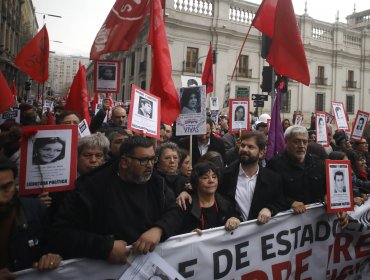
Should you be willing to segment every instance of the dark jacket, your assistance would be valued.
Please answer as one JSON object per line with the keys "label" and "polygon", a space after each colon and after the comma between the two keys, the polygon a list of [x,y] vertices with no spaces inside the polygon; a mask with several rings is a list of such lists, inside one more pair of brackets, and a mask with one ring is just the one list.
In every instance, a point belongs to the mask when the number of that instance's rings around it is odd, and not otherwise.
{"label": "dark jacket", "polygon": [[[187,203],[187,210],[185,211],[185,215],[183,224],[182,233],[188,233],[196,229],[202,229],[202,223],[201,208],[200,208],[198,195],[195,192],[192,196],[192,204]],[[216,193],[215,198],[217,204],[218,210],[218,215],[216,224],[215,224],[208,228],[224,226],[227,220],[232,217],[235,217],[241,220],[240,216],[235,209],[235,205],[231,202],[222,197],[220,194]]]}
{"label": "dark jacket", "polygon": [[304,161],[302,165],[298,164],[290,159],[286,152],[278,155],[268,162],[267,168],[273,170],[281,176],[283,181],[283,190],[290,206],[295,201],[303,202],[305,204],[315,203],[324,201],[324,197],[326,192],[326,186],[325,167],[324,162],[317,157],[309,154],[306,154]]}
{"label": "dark jacket", "polygon": [[183,214],[176,203],[172,192],[168,191],[164,181],[160,176],[153,174],[147,183],[140,185],[125,182],[117,175],[118,165],[116,161],[105,165],[76,182],[76,187],[63,201],[51,230],[50,239],[54,249],[65,258],[85,257],[90,258],[107,259],[112,249],[114,240],[123,240],[130,244],[134,242],[146,231],[153,227],[157,226],[163,229],[162,240],[178,233],[181,227]]}
{"label": "dark jacket", "polygon": [[185,191],[185,184],[189,183],[189,178],[187,178],[179,174],[165,174],[157,170],[153,172],[155,172],[163,178],[164,178],[166,184],[173,192],[176,198],[181,192]]}
{"label": "dark jacket", "polygon": [[16,216],[14,224],[13,224],[9,239],[9,255],[11,263],[8,269],[11,271],[16,271],[31,268],[33,263],[38,261],[43,254],[47,253],[46,246],[46,232],[48,225],[48,218],[45,205],[38,198],[22,197],[16,200]]}
{"label": "dark jacket", "polygon": [[[104,110],[100,109],[96,115],[91,119],[91,122],[89,128],[92,134],[98,131],[102,131],[105,132],[111,129],[113,129],[119,127],[114,123],[110,121],[106,123],[104,123],[104,120],[106,116],[106,112]],[[125,128],[127,127],[122,127]]]}
{"label": "dark jacket", "polygon": [[[208,152],[211,151],[215,151],[221,154],[224,164],[225,162],[225,148],[223,140],[216,138],[211,132],[210,139],[210,144],[208,148]],[[195,165],[198,161],[201,156],[198,146],[198,141],[196,136],[192,136],[192,164]],[[182,148],[188,151],[190,151],[190,142],[189,137],[184,137],[186,138],[181,139],[178,144],[180,148]]]}
{"label": "dark jacket", "polygon": [[[248,217],[248,220],[257,219],[259,212],[264,208],[268,208],[271,212],[273,216],[280,212],[287,210],[289,206],[283,194],[283,189],[281,177],[276,173],[270,170],[260,167],[254,192]],[[235,196],[239,171],[240,162],[238,160],[226,167],[222,174],[222,182],[218,189],[218,191],[230,200],[235,201]]]}

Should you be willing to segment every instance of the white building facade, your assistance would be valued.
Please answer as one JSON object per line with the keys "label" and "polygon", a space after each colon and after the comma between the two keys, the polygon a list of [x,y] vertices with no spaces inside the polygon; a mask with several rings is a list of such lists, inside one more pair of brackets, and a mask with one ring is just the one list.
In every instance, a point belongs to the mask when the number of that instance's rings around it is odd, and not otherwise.
{"label": "white building facade", "polygon": [[[231,76],[245,36],[259,5],[243,1],[167,0],[165,14],[166,29],[172,61],[172,76],[176,86],[181,87],[181,75],[201,76],[210,41],[217,54],[214,66],[214,96],[219,97],[219,104],[227,106],[227,98],[249,97],[253,94],[261,94],[262,70],[267,64],[261,57],[261,33],[253,27],[242,51],[235,77],[231,81]],[[282,118],[291,118],[295,111],[303,112],[307,124],[312,112],[319,111],[331,112],[331,101],[343,102],[351,121],[353,120],[358,109],[370,112],[370,31],[365,28],[370,28],[370,10],[347,16],[347,23],[329,23],[313,19],[306,13],[297,17],[305,50],[312,83],[308,87],[289,79],[288,93],[284,95],[281,108]],[[150,88],[151,51],[147,44],[148,22],[135,44],[129,51],[110,57],[122,60],[122,90],[118,99],[130,100],[131,83],[146,89]],[[258,109],[258,113],[270,113],[271,107],[270,100],[264,103],[264,107]],[[255,111],[252,102],[250,110]],[[227,112],[227,107],[219,109]]]}

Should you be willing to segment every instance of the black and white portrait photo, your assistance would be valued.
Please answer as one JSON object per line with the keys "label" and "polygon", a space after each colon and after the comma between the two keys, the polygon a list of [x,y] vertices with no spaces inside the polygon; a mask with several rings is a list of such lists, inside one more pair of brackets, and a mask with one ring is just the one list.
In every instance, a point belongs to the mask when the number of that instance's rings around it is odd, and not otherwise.
{"label": "black and white portrait photo", "polygon": [[202,82],[200,77],[193,76],[189,76],[183,75],[181,77],[181,87],[197,87],[202,85]]}
{"label": "black and white portrait photo", "polygon": [[218,102],[218,97],[214,96],[215,97],[210,97],[210,109],[211,111],[215,111],[219,109]]}
{"label": "black and white portrait photo", "polygon": [[32,165],[41,165],[53,163],[62,159],[65,157],[65,140],[58,137],[48,137],[44,138],[36,138],[33,144],[33,148]]}
{"label": "black and white portrait photo", "polygon": [[119,89],[120,75],[120,62],[111,60],[96,60],[95,63],[95,89],[94,87],[95,92],[114,93],[118,93],[120,88]]}
{"label": "black and white portrait photo", "polygon": [[141,96],[140,95],[139,100],[138,114],[143,116],[147,118],[152,118],[153,102]]}
{"label": "black and white portrait photo", "polygon": [[186,87],[180,89],[180,96],[181,114],[185,114],[200,113],[201,111],[201,97],[200,93],[201,87]]}
{"label": "black and white portrait photo", "polygon": [[338,129],[342,129],[346,131],[349,131],[349,127],[347,119],[343,105],[343,103],[339,102],[332,102],[333,112],[334,116],[336,120],[337,126]]}
{"label": "black and white portrait photo", "polygon": [[350,139],[352,140],[350,141],[359,141],[362,139],[365,129],[367,123],[369,118],[369,113],[362,111],[358,110],[353,127],[353,128]]}
{"label": "black and white portrait photo", "polygon": [[229,101],[230,105],[229,106],[229,110],[230,120],[229,120],[231,131],[236,132],[242,132],[247,130],[249,126],[249,99],[243,98],[238,98],[236,99],[230,99]]}

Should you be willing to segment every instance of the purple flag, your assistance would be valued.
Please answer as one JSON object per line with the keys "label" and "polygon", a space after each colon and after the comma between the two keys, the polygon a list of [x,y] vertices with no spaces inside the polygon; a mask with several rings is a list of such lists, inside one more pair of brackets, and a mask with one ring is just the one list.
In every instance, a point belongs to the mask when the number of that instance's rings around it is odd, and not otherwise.
{"label": "purple flag", "polygon": [[281,96],[279,87],[277,87],[277,94],[275,100],[271,117],[271,121],[268,136],[268,148],[266,158],[269,160],[275,156],[276,154],[281,153],[284,151],[285,145],[283,127],[282,129],[280,114]]}

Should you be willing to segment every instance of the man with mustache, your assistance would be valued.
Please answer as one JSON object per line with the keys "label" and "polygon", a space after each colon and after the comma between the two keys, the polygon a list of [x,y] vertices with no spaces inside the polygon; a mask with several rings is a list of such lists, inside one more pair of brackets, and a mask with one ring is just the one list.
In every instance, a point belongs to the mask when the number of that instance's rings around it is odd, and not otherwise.
{"label": "man with mustache", "polygon": [[[278,155],[268,162],[267,167],[281,175],[283,182],[283,191],[289,205],[296,214],[303,214],[306,210],[306,205],[319,202],[324,202],[326,199],[325,166],[323,161],[317,157],[307,153],[308,139],[308,133],[305,127],[295,125],[287,128],[284,134],[285,142],[285,150],[283,154]],[[338,218],[341,220],[340,225],[344,228],[348,223],[349,217],[346,212],[338,213]]]}
{"label": "man with mustache", "polygon": [[91,172],[88,177],[77,181],[75,190],[68,195],[63,202],[56,217],[55,222],[50,232],[50,236],[55,250],[66,258],[86,258],[105,259],[112,263],[125,263],[129,252],[127,245],[131,245],[134,251],[140,253],[146,253],[153,250],[158,243],[179,232],[182,225],[182,213],[176,203],[172,192],[168,190],[163,178],[153,173],[153,166],[156,159],[152,141],[144,137],[136,135],[129,138],[121,144],[119,160],[110,162]]}
{"label": "man with mustache", "polygon": [[279,212],[289,209],[283,194],[282,187],[282,182],[280,176],[271,170],[263,168],[259,165],[259,161],[264,155],[264,151],[266,144],[266,136],[260,132],[255,131],[243,134],[240,139],[239,160],[233,162],[225,169],[222,175],[222,183],[218,190],[222,194],[231,200],[236,202],[237,209],[240,213],[244,221],[255,219],[262,224],[267,223],[271,217]]}

